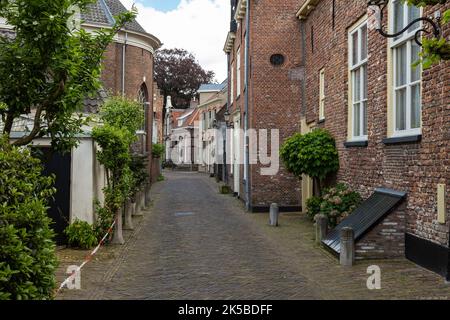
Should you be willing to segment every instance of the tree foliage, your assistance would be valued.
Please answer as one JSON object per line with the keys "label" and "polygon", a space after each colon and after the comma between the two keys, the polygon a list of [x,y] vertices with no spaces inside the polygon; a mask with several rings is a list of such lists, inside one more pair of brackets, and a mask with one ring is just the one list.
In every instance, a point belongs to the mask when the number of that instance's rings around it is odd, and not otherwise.
{"label": "tree foliage", "polygon": [[300,178],[303,173],[317,181],[319,189],[321,189],[321,182],[330,174],[337,172],[339,168],[339,161],[338,152],[336,148],[335,140],[328,131],[321,129],[317,129],[310,133],[303,135],[298,133],[285,141],[280,151],[280,155],[288,171]]}
{"label": "tree foliage", "polygon": [[187,108],[195,95],[201,84],[210,83],[213,81],[215,74],[211,71],[205,71],[196,60],[193,54],[183,49],[164,49],[157,52],[155,59],[155,75],[156,81],[164,96],[171,96],[173,105],[179,108]]}
{"label": "tree foliage", "polygon": [[76,144],[75,135],[81,131],[82,118],[72,116],[75,112],[80,110],[85,97],[95,93],[99,86],[99,77],[101,70],[101,62],[106,48],[120,28],[128,21],[135,17],[135,12],[127,12],[115,17],[116,23],[112,29],[98,31],[95,36],[82,29],[77,31],[69,22],[74,19],[75,7],[85,10],[94,0],[17,1],[16,1],[1,0],[0,5],[0,16],[6,18],[8,24],[14,26],[15,37],[0,36],[0,73],[3,79],[0,83],[0,113],[3,124],[3,134],[9,137],[15,120],[23,114],[32,114],[34,119],[31,131],[25,136],[13,143],[17,145],[25,145],[30,143],[33,139],[47,135],[51,136],[54,148],[67,149]]}
{"label": "tree foliage", "polygon": [[54,177],[42,177],[42,167],[40,161],[32,157],[29,150],[10,146],[7,139],[0,139],[0,269],[0,299],[12,299],[16,300],[35,299],[52,299],[55,283],[54,274],[57,264],[55,253],[55,246],[52,240],[54,234],[50,227],[51,221],[47,214],[48,199],[56,192],[53,187]]}
{"label": "tree foliage", "polygon": [[[421,58],[419,62],[423,64],[424,69],[430,68],[432,65],[437,64],[441,61],[446,60],[450,60],[450,43],[443,35],[439,38],[427,38],[425,37],[422,41],[423,49],[420,54]],[[449,0],[402,0],[409,5],[413,5],[419,7],[432,6],[440,4],[445,4]],[[441,28],[446,24],[450,23],[450,8],[444,12],[442,19],[440,20]]]}
{"label": "tree foliage", "polygon": [[142,128],[144,121],[144,111],[142,106],[139,102],[130,100],[124,97],[118,96],[120,97],[113,97],[107,100],[101,108],[100,112],[100,116],[104,123],[106,123],[111,126],[124,129],[130,134],[130,138],[131,140],[135,139],[136,131]]}
{"label": "tree foliage", "polygon": [[140,160],[132,156],[131,149],[131,145],[136,139],[136,130],[142,127],[144,119],[143,111],[139,103],[125,99],[127,98],[115,98],[108,100],[101,110],[100,115],[103,125],[94,128],[92,135],[94,139],[101,148],[97,153],[97,157],[99,161],[105,168],[107,172],[108,184],[105,190],[105,195],[106,209],[114,216],[118,213],[119,209],[128,198],[132,197],[137,188],[137,184],[141,184],[146,180],[135,176],[130,167],[138,169],[142,167]]}

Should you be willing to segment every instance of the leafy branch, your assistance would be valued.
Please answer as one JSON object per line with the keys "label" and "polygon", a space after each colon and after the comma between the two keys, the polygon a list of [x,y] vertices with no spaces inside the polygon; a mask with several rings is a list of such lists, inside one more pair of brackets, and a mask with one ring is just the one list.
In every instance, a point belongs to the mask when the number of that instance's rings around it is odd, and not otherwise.
{"label": "leafy branch", "polygon": [[73,116],[81,111],[84,99],[96,93],[100,85],[101,62],[108,45],[113,41],[113,36],[137,15],[134,10],[115,16],[115,23],[112,28],[99,30],[93,35],[82,29],[78,30],[71,28],[69,22],[74,19],[74,6],[84,10],[93,0],[23,1],[12,1],[0,0],[0,13],[14,29],[14,36],[0,36],[0,72],[4,80],[0,84],[0,114],[3,126],[3,135],[9,138],[16,120],[23,115],[29,115],[33,120],[32,130],[13,143],[18,146],[30,144],[33,139],[50,135],[54,149],[66,150],[77,144],[76,135],[80,133],[83,120],[81,116]]}

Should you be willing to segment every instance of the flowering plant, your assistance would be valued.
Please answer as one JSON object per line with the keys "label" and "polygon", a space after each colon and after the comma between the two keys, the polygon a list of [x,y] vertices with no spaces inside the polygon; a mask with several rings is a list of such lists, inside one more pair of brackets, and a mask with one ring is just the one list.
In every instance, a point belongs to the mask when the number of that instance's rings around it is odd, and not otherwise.
{"label": "flowering plant", "polygon": [[350,190],[346,184],[339,184],[334,187],[325,190],[320,207],[320,213],[328,216],[329,222],[330,227],[334,227],[351,214],[357,207],[362,201],[361,195],[357,192]]}

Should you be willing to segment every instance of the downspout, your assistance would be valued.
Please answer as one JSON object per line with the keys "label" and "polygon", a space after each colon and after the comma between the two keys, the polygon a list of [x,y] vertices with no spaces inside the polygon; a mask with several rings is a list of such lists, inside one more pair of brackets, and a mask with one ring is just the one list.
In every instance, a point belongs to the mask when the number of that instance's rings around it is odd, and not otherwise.
{"label": "downspout", "polygon": [[[225,143],[223,148],[224,150],[224,180],[225,184],[228,184],[229,182],[227,166],[227,148],[228,142],[227,144],[228,136],[228,129],[227,124],[226,122],[225,129]],[[227,53],[227,82],[230,83],[230,53]],[[227,91],[227,113],[231,112],[230,111],[230,86],[228,86]]]}
{"label": "downspout", "polygon": [[244,116],[245,146],[245,169],[247,173],[246,180],[245,190],[246,196],[246,207],[247,211],[251,211],[251,180],[250,178],[251,174],[250,170],[249,151],[249,138],[248,134],[249,126],[249,59],[250,37],[250,5],[252,1],[248,0],[246,10],[246,22],[245,57],[245,112]]}
{"label": "downspout", "polygon": [[301,47],[301,52],[302,56],[301,60],[301,64],[303,68],[303,72],[302,87],[301,100],[302,98],[301,115],[302,117],[306,117],[306,93],[305,95],[306,89],[306,44],[305,29],[305,25],[303,21],[300,21]]}
{"label": "downspout", "polygon": [[125,96],[125,81],[126,63],[126,49],[128,37],[128,34],[125,30],[125,35],[124,42],[122,50],[122,96]]}

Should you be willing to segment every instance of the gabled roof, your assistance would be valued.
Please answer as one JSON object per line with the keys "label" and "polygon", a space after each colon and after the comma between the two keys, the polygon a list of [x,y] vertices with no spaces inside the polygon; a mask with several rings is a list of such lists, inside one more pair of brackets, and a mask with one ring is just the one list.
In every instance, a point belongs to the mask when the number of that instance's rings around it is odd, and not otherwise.
{"label": "gabled roof", "polygon": [[[127,11],[127,10],[120,0],[99,0],[95,3],[89,4],[86,11],[81,14],[84,23],[91,24],[98,24],[108,26],[113,26],[115,22],[114,17],[119,14]],[[125,24],[125,29],[141,33],[146,33],[145,29],[135,20],[134,20]]]}

